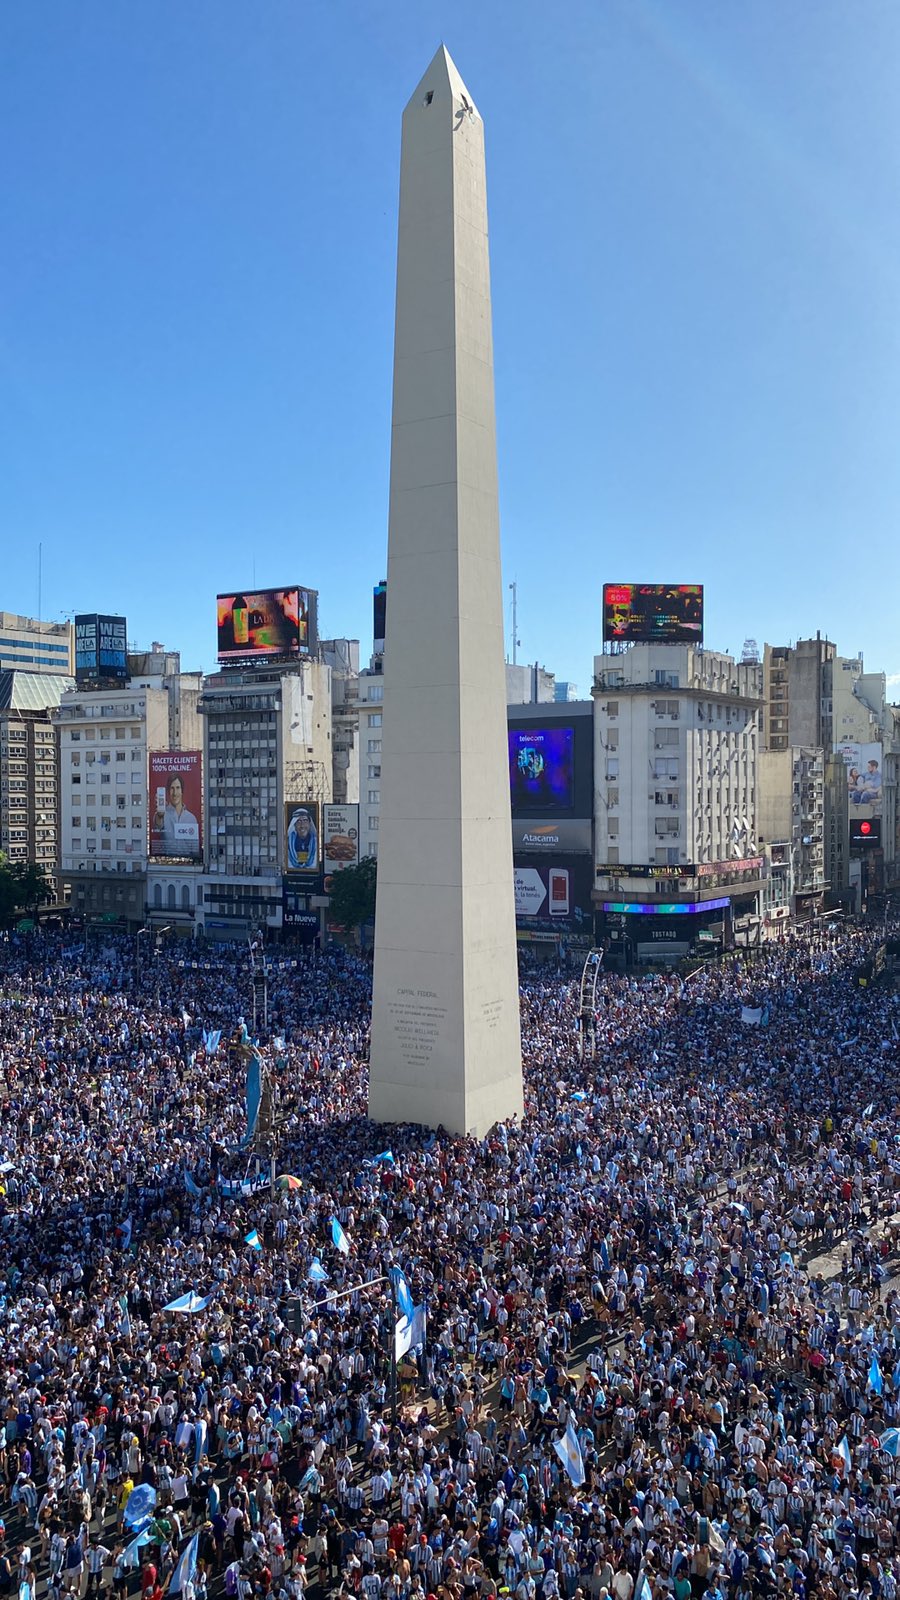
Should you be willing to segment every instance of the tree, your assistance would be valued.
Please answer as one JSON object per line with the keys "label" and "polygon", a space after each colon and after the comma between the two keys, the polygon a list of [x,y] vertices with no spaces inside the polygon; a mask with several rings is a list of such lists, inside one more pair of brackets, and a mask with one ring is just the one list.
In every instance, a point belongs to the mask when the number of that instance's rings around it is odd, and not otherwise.
{"label": "tree", "polygon": [[330,887],[330,910],[333,921],[345,929],[358,931],[367,923],[374,919],[377,881],[377,859],[371,856],[363,859],[358,865],[347,867],[332,875]]}
{"label": "tree", "polygon": [[14,916],[16,903],[14,875],[5,852],[0,851],[0,926],[6,927],[14,920]]}
{"label": "tree", "polygon": [[17,908],[28,911],[36,919],[38,907],[52,899],[53,895],[43,867],[33,862],[23,862],[14,864],[11,869],[14,886],[15,904]]}

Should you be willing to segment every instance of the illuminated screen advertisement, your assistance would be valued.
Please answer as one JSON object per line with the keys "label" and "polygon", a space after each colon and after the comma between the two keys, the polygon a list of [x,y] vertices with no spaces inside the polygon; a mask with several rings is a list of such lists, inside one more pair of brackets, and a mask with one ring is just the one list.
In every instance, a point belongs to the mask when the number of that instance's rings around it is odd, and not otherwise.
{"label": "illuminated screen advertisement", "polygon": [[150,856],[200,859],[202,848],[202,758],[199,751],[154,751],[149,754]]}
{"label": "illuminated screen advertisement", "polygon": [[323,805],[322,847],[323,865],[326,876],[325,889],[328,892],[328,881],[331,875],[359,862],[359,805],[330,803]]}
{"label": "illuminated screen advertisement", "polygon": [[318,802],[285,802],[285,874],[311,877],[318,875],[321,869],[321,845]]}
{"label": "illuminated screen advertisement", "polygon": [[243,591],[217,595],[217,620],[218,660],[224,662],[306,655],[310,652],[315,618],[315,592],[295,587],[257,591]]}
{"label": "illuminated screen advertisement", "polygon": [[703,585],[621,584],[605,584],[603,590],[603,643],[703,643]]}
{"label": "illuminated screen advertisement", "polygon": [[511,804],[513,813],[541,815],[572,809],[574,802],[574,728],[562,726],[547,728],[509,729],[508,746]]}
{"label": "illuminated screen advertisement", "polygon": [[851,825],[862,820],[870,820],[882,817],[882,762],[883,752],[881,744],[866,744],[850,741],[837,744],[836,752],[843,760],[847,774],[849,818]]}

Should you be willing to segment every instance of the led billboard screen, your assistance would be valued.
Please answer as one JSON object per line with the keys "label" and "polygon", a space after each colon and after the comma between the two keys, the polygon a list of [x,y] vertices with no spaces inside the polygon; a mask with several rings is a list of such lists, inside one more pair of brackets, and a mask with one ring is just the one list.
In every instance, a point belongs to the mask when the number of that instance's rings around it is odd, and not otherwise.
{"label": "led billboard screen", "polygon": [[76,683],[106,680],[124,682],[127,678],[127,660],[126,621],[125,617],[96,614],[79,614],[74,617],[75,637],[75,673]]}
{"label": "led billboard screen", "polygon": [[544,815],[559,811],[571,811],[574,801],[575,771],[574,754],[575,734],[572,726],[508,729],[508,750],[511,802],[513,815],[522,814]]}
{"label": "led billboard screen", "polygon": [[295,587],[257,591],[243,591],[217,595],[217,624],[218,658],[219,662],[244,661],[274,657],[307,655],[312,647],[315,623],[315,592]]}
{"label": "led billboard screen", "polygon": [[202,851],[202,758],[199,751],[154,751],[149,754],[150,856],[199,859]]}
{"label": "led billboard screen", "polygon": [[858,819],[851,816],[850,827],[850,842],[853,846],[878,848],[881,843],[881,818],[869,818]]}
{"label": "led billboard screen", "polygon": [[703,585],[621,584],[605,584],[603,590],[603,643],[703,643]]}
{"label": "led billboard screen", "polygon": [[293,875],[317,876],[321,869],[321,850],[318,802],[285,802],[285,874]]}

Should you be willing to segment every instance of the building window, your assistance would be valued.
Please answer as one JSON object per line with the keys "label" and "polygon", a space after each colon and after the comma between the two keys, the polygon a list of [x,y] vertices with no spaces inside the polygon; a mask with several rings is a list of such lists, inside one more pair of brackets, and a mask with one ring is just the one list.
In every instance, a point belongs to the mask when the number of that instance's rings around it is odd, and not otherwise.
{"label": "building window", "polygon": [[378,727],[382,726],[382,715],[381,711],[376,713],[369,713],[367,717],[367,725],[370,727]]}

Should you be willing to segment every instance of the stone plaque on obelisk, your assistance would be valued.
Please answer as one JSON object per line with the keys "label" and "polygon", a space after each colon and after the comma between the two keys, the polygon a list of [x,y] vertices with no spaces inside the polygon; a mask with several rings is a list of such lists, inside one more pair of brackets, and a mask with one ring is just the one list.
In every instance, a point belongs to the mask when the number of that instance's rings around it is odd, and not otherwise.
{"label": "stone plaque on obelisk", "polygon": [[514,906],[483,123],[451,59],[441,46],[404,112],[402,129],[379,850],[369,1111],[375,1120],[414,1121],[482,1135],[495,1121],[523,1111]]}

